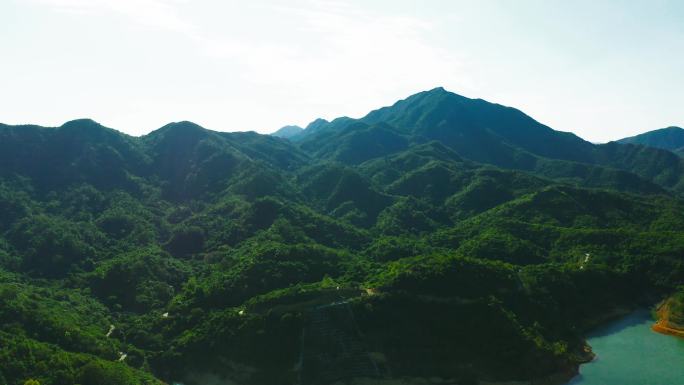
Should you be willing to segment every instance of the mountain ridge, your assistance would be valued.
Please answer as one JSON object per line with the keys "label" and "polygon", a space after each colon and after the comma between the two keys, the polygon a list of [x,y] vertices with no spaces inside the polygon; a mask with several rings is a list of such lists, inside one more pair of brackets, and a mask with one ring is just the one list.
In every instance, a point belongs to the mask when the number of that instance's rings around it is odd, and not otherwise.
{"label": "mountain ridge", "polygon": [[[281,148],[273,154],[240,144],[250,133],[225,133],[209,130],[189,121],[170,123],[141,137],[143,142],[151,143],[153,137],[163,137],[168,130],[178,137],[180,147],[208,137],[218,138],[235,151],[287,168],[299,167],[311,157],[358,164],[369,160],[403,151],[410,146],[434,140],[446,145],[461,156],[474,161],[514,170],[523,170],[544,176],[569,180],[576,178],[587,180],[590,169],[607,168],[604,174],[611,169],[619,169],[655,183],[665,188],[680,191],[684,190],[684,162],[661,149],[644,149],[611,143],[598,145],[587,142],[573,134],[553,130],[514,108],[491,103],[481,99],[470,99],[438,87],[412,95],[389,106],[376,109],[359,119],[344,117],[329,121],[320,118],[285,139],[295,145],[279,144]],[[61,127],[89,127],[100,131],[117,132],[88,119],[67,122]],[[560,161],[578,162],[578,166],[568,167],[549,166]],[[264,142],[267,136],[252,134],[253,140]],[[586,169],[578,173],[577,167]]]}
{"label": "mountain ridge", "polygon": [[676,126],[671,126],[669,127],[650,131],[618,140],[616,141],[620,143],[624,143],[639,144],[649,146],[681,153],[684,146],[684,129]]}

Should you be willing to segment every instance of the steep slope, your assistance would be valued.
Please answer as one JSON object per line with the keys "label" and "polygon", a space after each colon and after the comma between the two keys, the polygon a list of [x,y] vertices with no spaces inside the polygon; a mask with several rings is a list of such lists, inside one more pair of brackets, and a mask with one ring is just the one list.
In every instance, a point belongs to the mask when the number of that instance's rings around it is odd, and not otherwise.
{"label": "steep slope", "polygon": [[[548,158],[579,161],[583,161],[590,157],[593,150],[593,145],[570,133],[559,132],[543,125],[516,109],[495,104],[479,99],[470,99],[447,91],[442,88],[438,88],[416,94],[391,106],[371,112],[361,120],[368,123],[385,122],[413,135],[438,140],[456,149],[456,151],[473,160],[496,164],[496,158],[488,158],[500,151],[516,151],[504,149],[506,145]],[[488,145],[497,145],[493,149]]]}
{"label": "steep slope", "polygon": [[306,168],[297,173],[295,181],[312,206],[318,206],[333,217],[342,218],[359,226],[369,226],[375,223],[378,214],[394,200],[389,196],[376,191],[364,177],[354,170],[341,164],[331,163],[325,163]]}
{"label": "steep slope", "polygon": [[358,164],[367,160],[385,156],[408,148],[409,142],[405,136],[386,124],[369,125],[359,122],[355,123],[336,133],[333,140],[325,140],[324,132],[316,136],[321,137],[315,142],[302,142],[302,148],[311,152],[315,158],[337,161],[348,164]]}
{"label": "steep slope", "polygon": [[306,163],[307,157],[285,140],[249,132],[223,133],[207,130],[190,122],[181,122],[167,125],[139,139],[152,161],[150,172],[165,181],[163,192],[165,196],[177,200],[185,200],[195,198],[203,194],[217,194],[230,185],[244,195],[253,197],[267,195],[278,189],[288,191],[287,182],[279,173],[288,170],[295,170]]}
{"label": "steep slope", "polygon": [[621,144],[613,142],[597,146],[598,152],[596,159],[597,163],[610,167],[627,171],[665,187],[680,193],[684,191],[684,160],[670,151],[638,145],[626,144]]}

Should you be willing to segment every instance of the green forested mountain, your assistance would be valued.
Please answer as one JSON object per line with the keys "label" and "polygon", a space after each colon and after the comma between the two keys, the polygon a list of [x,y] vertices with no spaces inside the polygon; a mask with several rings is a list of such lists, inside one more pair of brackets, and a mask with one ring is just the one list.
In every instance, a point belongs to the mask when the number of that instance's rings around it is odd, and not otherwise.
{"label": "green forested mountain", "polygon": [[593,145],[570,133],[554,131],[517,110],[437,89],[420,93],[358,119],[318,120],[288,138],[255,134],[213,132],[189,122],[172,123],[141,137],[130,137],[86,119],[69,122],[60,127],[0,126],[0,347],[0,384],[117,384],[324,384],[357,377],[443,379],[444,383],[475,384],[481,381],[543,381],[560,384],[588,357],[583,338],[585,331],[622,310],[674,291],[684,280],[684,213],[682,160],[670,151],[631,144]]}
{"label": "green forested mountain", "polygon": [[631,137],[625,138],[617,141],[621,143],[626,143],[639,144],[651,147],[659,148],[676,152],[680,154],[684,152],[684,129],[672,126],[665,128],[651,131]]}
{"label": "green forested mountain", "polygon": [[555,131],[513,108],[490,103],[480,99],[471,99],[446,91],[442,87],[416,94],[391,106],[374,111],[360,119],[340,118],[313,130],[305,130],[293,139],[306,151],[312,153],[317,158],[333,160],[356,165],[372,158],[389,155],[403,150],[411,144],[438,141],[469,160],[510,169],[524,170],[556,179],[565,178],[583,182],[596,187],[604,186],[602,179],[623,180],[631,177],[617,171],[625,171],[674,190],[681,191],[684,187],[681,183],[684,172],[684,161],[669,151],[641,146],[623,146],[613,143],[594,145],[570,133]]}

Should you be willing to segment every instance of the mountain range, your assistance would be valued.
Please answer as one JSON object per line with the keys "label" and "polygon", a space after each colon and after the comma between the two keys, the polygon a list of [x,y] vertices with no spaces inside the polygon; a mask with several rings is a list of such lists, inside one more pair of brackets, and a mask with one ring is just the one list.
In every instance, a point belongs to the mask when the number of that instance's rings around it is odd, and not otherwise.
{"label": "mountain range", "polygon": [[359,118],[318,119],[306,127],[286,126],[272,134],[215,132],[189,122],[172,123],[141,137],[129,136],[84,118],[53,127],[0,125],[0,346],[0,384],[122,384],[328,384],[371,376],[377,384],[394,379],[428,383],[478,384],[484,381],[531,381],[560,384],[576,373],[579,364],[592,358],[583,334],[621,310],[639,306],[674,292],[684,278],[684,160],[675,152],[682,147],[681,129],[671,128],[604,144],[592,144],[573,134],[553,130],[516,109],[435,89],[416,94]]}

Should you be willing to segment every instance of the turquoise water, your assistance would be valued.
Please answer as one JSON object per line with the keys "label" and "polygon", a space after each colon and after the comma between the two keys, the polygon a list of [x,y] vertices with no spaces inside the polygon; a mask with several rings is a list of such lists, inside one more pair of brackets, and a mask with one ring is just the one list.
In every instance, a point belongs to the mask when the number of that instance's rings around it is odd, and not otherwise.
{"label": "turquoise water", "polygon": [[639,310],[620,320],[606,326],[589,335],[587,339],[597,356],[596,360],[580,366],[580,374],[567,384],[570,385],[684,385],[684,340],[652,332],[650,328],[653,322],[648,310]]}

